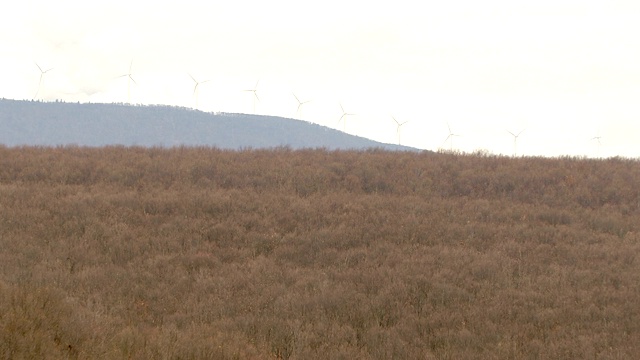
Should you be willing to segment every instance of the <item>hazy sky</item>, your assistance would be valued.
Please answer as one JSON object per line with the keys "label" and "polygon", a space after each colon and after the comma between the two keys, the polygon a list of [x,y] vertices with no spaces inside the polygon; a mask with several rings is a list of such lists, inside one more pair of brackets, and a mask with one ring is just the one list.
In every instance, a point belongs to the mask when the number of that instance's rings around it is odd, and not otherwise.
{"label": "hazy sky", "polygon": [[[514,154],[514,135],[523,130],[517,141],[517,154],[640,157],[640,2],[636,0],[579,1],[563,0],[524,2],[502,0],[472,1],[395,1],[383,5],[347,0],[308,3],[288,0],[211,2],[208,6],[199,1],[162,2],[110,1],[108,5],[63,0],[14,2],[0,14],[0,97],[19,99],[61,100],[87,102],[125,102],[196,107],[205,111],[254,113],[253,91],[258,81],[255,113],[297,118],[343,130],[342,110],[356,115],[346,116],[346,132],[390,143],[398,142],[395,119],[406,124],[401,127],[401,144],[432,150],[452,148],[469,152],[482,149],[497,154]],[[302,101],[312,100],[299,108],[293,93]],[[133,82],[119,76],[129,73],[130,65]],[[202,82],[195,92],[192,77]],[[448,123],[455,136],[450,144]]]}

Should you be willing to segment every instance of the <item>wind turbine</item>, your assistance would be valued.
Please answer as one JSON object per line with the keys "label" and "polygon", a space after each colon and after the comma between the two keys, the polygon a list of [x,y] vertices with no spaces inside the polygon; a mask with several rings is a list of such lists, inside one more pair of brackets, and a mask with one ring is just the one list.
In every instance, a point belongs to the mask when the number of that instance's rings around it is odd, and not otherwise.
{"label": "wind turbine", "polygon": [[[346,112],[343,107],[341,103],[340,102],[340,106],[343,113],[340,118],[338,122],[338,124],[347,116],[352,116],[356,114],[348,113]],[[345,118],[343,125],[343,131],[346,132],[346,120]]]}
{"label": "wind turbine", "polygon": [[403,122],[403,123],[398,122],[395,118],[395,117],[392,116],[392,118],[397,125],[398,144],[399,146],[400,144],[400,130],[401,126],[407,123],[408,121]]}
{"label": "wind turbine", "polygon": [[450,142],[450,151],[453,151],[453,137],[457,136],[461,136],[457,134],[454,134],[451,130],[449,123],[447,123],[447,128],[448,126],[449,133],[447,137],[443,143],[443,145],[445,144],[447,140],[451,139]]}
{"label": "wind turbine", "polygon": [[299,117],[301,117],[301,109],[302,105],[303,105],[310,102],[311,100],[304,101],[300,101],[298,97],[294,94],[296,93],[292,93],[292,94],[298,103],[297,112],[296,110],[296,115]]}
{"label": "wind turbine", "polygon": [[119,78],[124,77],[128,77],[128,84],[127,91],[128,89],[127,98],[128,103],[130,103],[130,84],[133,80],[133,83],[137,85],[137,84],[133,78],[132,79],[132,74],[131,69],[132,71],[132,66],[133,60],[131,60],[129,71],[129,72],[120,76],[117,77]]}
{"label": "wind turbine", "polygon": [[54,68],[50,68],[48,69],[43,71],[41,67],[36,63],[35,64],[41,73],[40,75],[38,88],[36,94],[35,93],[34,98],[35,100],[40,90],[43,79],[43,76],[48,72],[52,70]]}
{"label": "wind turbine", "polygon": [[254,97],[253,98],[253,113],[255,114],[256,99],[257,100],[259,101],[259,98],[257,94],[257,88],[259,81],[259,79],[256,83],[256,84],[253,89],[247,89],[242,91],[249,92],[253,92]]}
{"label": "wind turbine", "polygon": [[212,80],[197,81],[191,74],[188,74],[194,82],[195,84],[193,92],[193,94],[195,97],[196,109],[198,109],[198,91],[197,93],[198,87],[199,85],[208,82]]}
{"label": "wind turbine", "polygon": [[599,156],[600,153],[601,141],[600,141],[602,137],[598,135],[591,139],[592,141],[595,140],[597,141],[597,155]]}
{"label": "wind turbine", "polygon": [[523,129],[517,134],[512,133],[512,132],[507,130],[507,132],[513,136],[514,138],[514,157],[517,156],[517,139],[520,135],[525,129]]}

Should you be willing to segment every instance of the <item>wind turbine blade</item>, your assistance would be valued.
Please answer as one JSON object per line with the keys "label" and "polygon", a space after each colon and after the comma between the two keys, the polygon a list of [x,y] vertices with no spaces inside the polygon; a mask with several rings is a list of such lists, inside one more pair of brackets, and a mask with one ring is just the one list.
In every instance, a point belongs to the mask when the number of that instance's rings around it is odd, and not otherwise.
{"label": "wind turbine blade", "polygon": [[39,82],[36,94],[34,95],[34,99],[38,97],[37,96],[39,93],[40,87],[41,89],[42,78],[43,74],[41,74],[39,81]]}
{"label": "wind turbine blade", "polygon": [[440,148],[444,148],[443,147],[449,139],[451,136],[448,136],[443,142],[440,147]]}

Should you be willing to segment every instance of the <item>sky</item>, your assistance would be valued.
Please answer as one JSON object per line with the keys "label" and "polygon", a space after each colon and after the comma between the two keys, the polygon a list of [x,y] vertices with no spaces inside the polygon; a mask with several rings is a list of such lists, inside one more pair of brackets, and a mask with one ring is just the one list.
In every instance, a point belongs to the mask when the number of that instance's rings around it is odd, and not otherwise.
{"label": "sky", "polygon": [[543,0],[532,2],[497,0],[409,1],[376,3],[348,0],[305,3],[291,0],[253,1],[210,1],[150,2],[116,0],[99,4],[83,1],[28,1],[16,2],[0,14],[0,97],[49,101],[161,104],[196,108],[203,111],[249,113],[297,118],[387,143],[396,143],[431,150],[481,151],[493,154],[539,156],[640,157],[640,2],[633,0]]}

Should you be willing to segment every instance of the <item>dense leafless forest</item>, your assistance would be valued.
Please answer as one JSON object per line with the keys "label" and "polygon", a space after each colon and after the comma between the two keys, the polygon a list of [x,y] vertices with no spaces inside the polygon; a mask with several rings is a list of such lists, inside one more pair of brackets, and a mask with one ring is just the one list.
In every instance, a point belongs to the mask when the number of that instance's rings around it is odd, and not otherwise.
{"label": "dense leafless forest", "polygon": [[226,151],[208,148],[64,147],[0,147],[0,358],[211,359],[630,359],[640,352],[640,163],[631,159],[513,158],[474,154],[273,149],[269,150]]}

